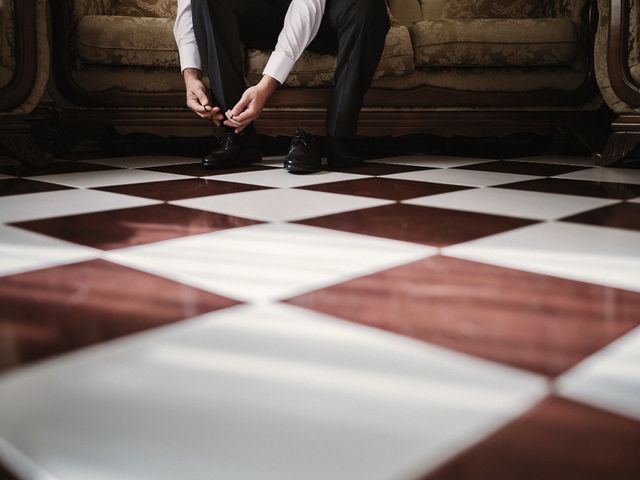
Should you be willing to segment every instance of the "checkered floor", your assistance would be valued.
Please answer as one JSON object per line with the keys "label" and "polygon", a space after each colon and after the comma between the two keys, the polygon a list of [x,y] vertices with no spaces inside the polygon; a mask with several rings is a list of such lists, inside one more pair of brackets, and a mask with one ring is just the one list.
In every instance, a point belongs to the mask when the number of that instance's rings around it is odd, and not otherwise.
{"label": "checkered floor", "polygon": [[21,176],[17,166],[0,164],[0,459],[18,478],[72,480],[171,479],[378,480],[411,479],[638,479],[640,459],[640,169],[591,169],[589,158],[539,157],[505,160],[417,155],[380,159],[346,171],[294,177],[281,169],[282,158],[271,158],[259,165],[227,172],[204,171],[193,157],[131,157],[55,163],[51,168]]}

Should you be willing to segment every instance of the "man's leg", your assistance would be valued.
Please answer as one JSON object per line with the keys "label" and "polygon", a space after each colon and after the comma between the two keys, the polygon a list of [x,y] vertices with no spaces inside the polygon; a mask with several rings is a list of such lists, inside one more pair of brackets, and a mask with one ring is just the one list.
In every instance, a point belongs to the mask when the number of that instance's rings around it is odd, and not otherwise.
{"label": "man's leg", "polygon": [[253,48],[272,49],[275,45],[283,24],[286,8],[284,4],[270,0],[192,0],[192,8],[194,32],[203,63],[204,72],[209,78],[213,95],[223,112],[233,107],[241,97],[246,88],[244,78],[242,45]]}
{"label": "man's leg", "polygon": [[333,137],[347,139],[356,137],[358,116],[363,104],[364,97],[370,86],[381,56],[390,24],[384,0],[327,0],[325,15],[319,33],[309,49],[321,52],[330,52],[333,48],[337,48],[337,67],[335,75],[335,90],[327,112],[327,133]]}

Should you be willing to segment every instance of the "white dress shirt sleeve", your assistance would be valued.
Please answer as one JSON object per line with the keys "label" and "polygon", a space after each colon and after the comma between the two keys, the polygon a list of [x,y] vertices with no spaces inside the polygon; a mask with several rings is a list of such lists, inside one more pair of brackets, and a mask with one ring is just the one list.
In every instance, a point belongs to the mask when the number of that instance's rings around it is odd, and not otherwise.
{"label": "white dress shirt sleeve", "polygon": [[[326,0],[292,0],[286,14],[283,27],[274,50],[269,59],[263,73],[272,77],[282,84],[287,78],[296,62],[318,32],[325,10]],[[191,4],[191,0],[178,0],[176,19],[173,31],[179,52],[181,69],[183,71],[187,68],[202,69],[202,62],[194,34]]]}
{"label": "white dress shirt sleeve", "polygon": [[177,5],[176,19],[173,30],[174,36],[178,47],[181,67],[181,72],[188,68],[194,68],[202,70],[202,63],[193,28],[193,23],[191,5],[191,0],[178,0]]}
{"label": "white dress shirt sleeve", "polygon": [[283,29],[280,34],[275,48],[267,63],[263,73],[275,79],[280,83],[284,83],[296,62],[318,32],[325,11],[326,0],[292,0],[285,17]]}

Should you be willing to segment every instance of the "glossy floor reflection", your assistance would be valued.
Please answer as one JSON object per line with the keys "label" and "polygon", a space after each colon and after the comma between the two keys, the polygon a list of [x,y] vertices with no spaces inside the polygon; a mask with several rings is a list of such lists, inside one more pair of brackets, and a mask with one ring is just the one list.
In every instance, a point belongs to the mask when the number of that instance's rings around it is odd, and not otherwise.
{"label": "glossy floor reflection", "polygon": [[412,480],[539,479],[635,479],[640,468],[640,261],[640,180],[636,169],[592,169],[588,159],[556,156],[501,159],[415,155],[379,159],[348,170],[293,177],[280,168],[281,158],[233,171],[207,171],[189,157],[125,157],[56,162],[50,168],[27,172],[5,162],[0,167],[0,478],[73,480],[250,479]]}

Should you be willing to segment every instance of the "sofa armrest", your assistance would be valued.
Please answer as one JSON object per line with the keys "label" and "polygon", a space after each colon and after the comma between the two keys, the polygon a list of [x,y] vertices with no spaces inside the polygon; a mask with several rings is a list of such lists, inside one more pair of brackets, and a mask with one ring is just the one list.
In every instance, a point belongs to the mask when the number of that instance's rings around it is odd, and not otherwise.
{"label": "sofa armrest", "polygon": [[563,17],[567,17],[579,24],[584,22],[586,17],[585,13],[589,5],[592,0],[544,0],[544,13],[546,17],[554,18]]}
{"label": "sofa armrest", "polygon": [[66,2],[71,3],[76,21],[77,22],[86,15],[112,15],[114,0],[63,0]]}

